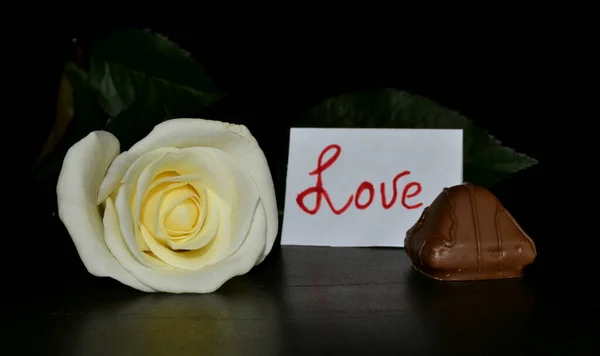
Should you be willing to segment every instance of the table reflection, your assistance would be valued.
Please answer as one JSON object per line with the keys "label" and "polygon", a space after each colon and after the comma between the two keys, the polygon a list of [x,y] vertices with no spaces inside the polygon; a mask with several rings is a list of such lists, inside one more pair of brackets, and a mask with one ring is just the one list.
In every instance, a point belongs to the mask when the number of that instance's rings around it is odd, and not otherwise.
{"label": "table reflection", "polygon": [[68,334],[73,339],[62,342],[66,350],[65,354],[84,355],[146,355],[185,355],[189,354],[208,355],[245,355],[252,349],[252,354],[271,355],[280,355],[281,326],[280,313],[269,293],[259,287],[247,285],[240,288],[224,288],[223,292],[207,295],[185,295],[143,294],[131,300],[101,304],[85,312],[73,325],[74,331]]}
{"label": "table reflection", "polygon": [[532,330],[547,329],[538,317],[548,306],[540,306],[539,295],[531,281],[521,279],[480,282],[443,283],[424,277],[410,268],[410,261],[402,249],[295,248],[287,247],[275,251],[267,260],[246,275],[234,278],[213,294],[195,295],[144,294],[107,279],[89,278],[88,284],[74,284],[44,302],[30,319],[23,319],[14,327],[24,335],[35,325],[44,323],[43,342],[25,345],[36,354],[84,355],[88,356],[151,355],[254,355],[379,354],[476,355],[497,353],[520,354],[543,343],[547,333],[541,331],[534,334],[541,339],[531,340]]}

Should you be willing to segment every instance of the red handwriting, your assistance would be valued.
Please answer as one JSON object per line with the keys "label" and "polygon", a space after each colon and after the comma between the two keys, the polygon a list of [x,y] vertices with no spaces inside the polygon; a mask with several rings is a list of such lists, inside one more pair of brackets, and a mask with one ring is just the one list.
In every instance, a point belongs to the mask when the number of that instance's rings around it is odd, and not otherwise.
{"label": "red handwriting", "polygon": [[[350,195],[346,202],[341,207],[336,208],[323,184],[323,172],[332,166],[339,157],[341,153],[341,146],[336,144],[331,144],[323,149],[319,155],[318,159],[317,168],[308,174],[317,176],[315,185],[306,189],[297,195],[296,201],[299,207],[305,212],[312,215],[316,214],[320,209],[323,199],[334,214],[340,215],[347,211],[353,203],[358,210],[365,210],[373,203],[375,196],[375,188],[372,182],[364,181],[357,188],[355,193]],[[411,175],[410,171],[406,170],[399,173],[393,178],[392,185],[393,192],[391,199],[387,201],[385,190],[385,182],[380,184],[381,205],[385,210],[389,209],[395,204],[398,194],[397,183],[401,178]],[[418,203],[411,205],[407,204],[407,199],[416,197],[422,191],[421,183],[413,181],[405,185],[402,191],[401,204],[407,209],[415,209],[421,207],[424,203]],[[314,208],[310,209],[304,204],[305,197],[316,194],[316,200]],[[324,158],[329,151],[333,151],[333,155],[324,162]]]}

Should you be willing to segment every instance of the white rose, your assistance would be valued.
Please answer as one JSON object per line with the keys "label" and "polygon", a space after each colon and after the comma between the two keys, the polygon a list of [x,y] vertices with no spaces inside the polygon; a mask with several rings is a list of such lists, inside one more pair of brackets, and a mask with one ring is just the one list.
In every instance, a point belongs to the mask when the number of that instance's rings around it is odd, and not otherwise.
{"label": "white rose", "polygon": [[74,242],[81,260],[92,275],[111,277],[138,290],[177,293],[211,293],[232,277],[246,273],[267,256],[273,245],[278,229],[278,215],[272,178],[263,152],[245,126],[198,119],[173,119],[157,125],[151,133],[125,152],[119,154],[120,146],[116,137],[105,131],[93,132],[70,148],[64,160],[57,187],[59,215]]}

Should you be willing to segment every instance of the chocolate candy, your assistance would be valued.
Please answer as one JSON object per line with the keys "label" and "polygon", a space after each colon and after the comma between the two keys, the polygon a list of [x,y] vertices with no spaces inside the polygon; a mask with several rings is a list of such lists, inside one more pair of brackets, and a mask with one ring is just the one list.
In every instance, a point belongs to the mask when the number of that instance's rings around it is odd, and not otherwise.
{"label": "chocolate candy", "polygon": [[449,281],[484,280],[520,277],[524,267],[532,263],[536,256],[536,249],[533,242],[495,196],[484,188],[467,183],[444,189],[436,198],[431,205],[424,209],[418,221],[406,232],[405,247],[415,269],[426,275],[435,279]]}

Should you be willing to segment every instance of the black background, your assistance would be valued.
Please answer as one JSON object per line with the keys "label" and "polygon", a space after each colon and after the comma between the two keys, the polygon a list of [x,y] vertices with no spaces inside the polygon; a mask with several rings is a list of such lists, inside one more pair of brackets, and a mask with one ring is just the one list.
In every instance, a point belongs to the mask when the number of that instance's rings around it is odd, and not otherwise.
{"label": "black background", "polygon": [[[553,306],[534,310],[540,313],[531,326],[532,342],[521,334],[525,350],[544,353],[548,329],[541,326],[553,321],[558,328],[590,317],[599,304],[591,295],[598,232],[590,227],[586,178],[587,163],[581,150],[588,142],[581,133],[573,137],[571,120],[565,116],[562,106],[576,106],[566,96],[581,87],[563,84],[564,72],[573,68],[556,58],[557,45],[543,39],[534,42],[527,36],[487,36],[486,40],[430,38],[427,42],[415,41],[415,45],[390,46],[390,39],[364,33],[360,35],[333,32],[326,36],[263,35],[249,31],[221,32],[220,37],[211,39],[193,31],[154,26],[194,55],[216,83],[229,97],[205,114],[207,118],[245,124],[257,138],[272,166],[285,159],[290,125],[307,109],[330,96],[363,89],[394,87],[426,96],[467,116],[511,147],[538,159],[539,164],[504,181],[492,189],[534,240],[538,248],[538,258],[527,274],[537,300]],[[72,335],[63,316],[71,310],[89,314],[94,307],[115,314],[104,327],[125,322],[109,303],[138,298],[114,283],[88,275],[63,227],[47,208],[52,197],[44,187],[31,185],[18,192],[17,215],[10,226],[19,239],[33,239],[37,247],[28,255],[33,264],[24,263],[20,250],[12,249],[8,259],[18,272],[7,274],[7,282],[17,300],[14,309],[26,328],[33,323],[41,338],[40,350],[60,350]],[[21,147],[17,164],[26,163],[25,173],[37,156],[52,124],[59,79],[64,62],[71,53],[71,38],[99,35],[111,26],[90,26],[70,30],[47,29],[39,33],[39,46],[22,54],[33,80],[15,90],[21,107],[27,107],[27,120],[13,120],[14,130],[28,143]],[[301,268],[317,263],[326,271],[324,278],[333,284],[378,282],[382,271],[361,267],[365,259],[391,270],[407,266],[401,251],[377,250],[362,252],[315,252],[297,251],[296,257],[290,257],[293,250],[276,248],[272,256],[246,279],[234,281],[222,293],[246,291],[249,305],[255,303],[253,281],[273,288],[262,292],[279,301],[297,297],[273,296],[293,283],[282,274],[302,274]],[[416,351],[418,341],[412,340],[411,349],[395,345],[393,334],[379,340],[351,319],[362,312],[361,304],[381,293],[415,293],[417,299],[442,298],[425,282],[419,287],[410,287],[411,276],[399,291],[394,281],[383,280],[383,291],[374,292],[371,285],[354,291],[358,299],[333,289],[334,299],[351,302],[344,311],[350,316],[338,325],[316,322],[312,327],[320,333],[308,335],[292,327],[286,331],[288,347],[312,342],[326,344],[322,350],[364,351],[366,344],[381,343],[382,351]],[[411,328],[411,324],[431,318],[459,318],[450,304],[437,315],[413,315],[407,324],[369,319],[363,327],[376,328]],[[562,339],[564,343],[585,341],[590,326],[584,322]],[[174,302],[183,314],[197,303],[217,303],[210,298],[195,302],[188,297]],[[492,306],[496,305],[513,288],[521,293],[521,287],[508,287],[497,296],[486,295]],[[394,302],[383,298],[380,308],[389,312],[386,317],[394,318]],[[332,340],[344,341],[356,337],[355,348],[334,346]],[[342,265],[356,273],[337,280]],[[451,297],[473,299],[473,295],[463,290]],[[524,320],[517,318],[504,326],[511,329]],[[488,294],[500,287],[476,286]],[[36,54],[42,46],[45,50],[43,60]],[[307,279],[307,288],[321,282]],[[286,322],[299,327],[293,315]],[[326,316],[331,311],[316,302]],[[95,291],[93,296],[81,291],[88,289]],[[318,298],[309,292],[304,298]],[[156,337],[170,338],[168,332]],[[331,332],[333,340],[322,336]]]}

